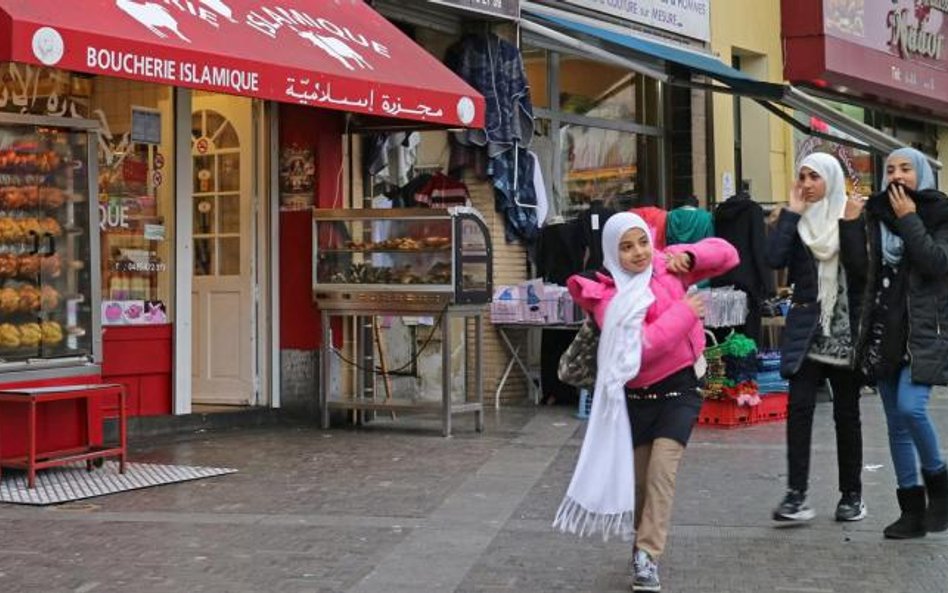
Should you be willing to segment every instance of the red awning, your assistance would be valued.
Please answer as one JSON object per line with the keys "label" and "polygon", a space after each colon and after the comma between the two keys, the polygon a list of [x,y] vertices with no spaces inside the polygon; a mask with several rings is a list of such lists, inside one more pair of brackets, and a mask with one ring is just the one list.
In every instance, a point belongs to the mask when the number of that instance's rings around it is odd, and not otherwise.
{"label": "red awning", "polygon": [[361,0],[0,0],[0,60],[46,65],[67,70],[120,77],[341,110],[455,126],[480,127],[484,126],[484,98]]}

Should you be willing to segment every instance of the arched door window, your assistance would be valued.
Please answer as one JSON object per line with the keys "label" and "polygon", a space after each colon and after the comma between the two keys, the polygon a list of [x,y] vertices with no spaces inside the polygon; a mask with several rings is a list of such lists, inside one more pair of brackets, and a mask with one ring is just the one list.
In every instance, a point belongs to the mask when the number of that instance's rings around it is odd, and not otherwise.
{"label": "arched door window", "polygon": [[194,111],[192,116],[193,208],[194,276],[230,276],[239,275],[242,266],[240,245],[241,211],[240,139],[234,126],[222,115],[212,109]]}

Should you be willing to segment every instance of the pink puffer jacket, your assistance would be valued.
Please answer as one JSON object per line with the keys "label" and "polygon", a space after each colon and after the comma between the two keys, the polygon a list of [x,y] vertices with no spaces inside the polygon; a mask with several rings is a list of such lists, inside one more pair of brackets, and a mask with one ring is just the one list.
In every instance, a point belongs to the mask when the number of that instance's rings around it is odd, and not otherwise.
{"label": "pink puffer jacket", "polygon": [[[695,244],[670,246],[663,252],[656,250],[653,255],[653,276],[650,284],[655,300],[646,314],[641,369],[637,377],[627,384],[633,388],[648,387],[678,371],[694,364],[705,348],[705,335],[701,321],[684,301],[687,287],[702,280],[723,274],[739,263],[739,257],[735,248],[725,240],[710,237]],[[576,275],[568,279],[568,288],[575,302],[595,318],[597,325],[602,326],[606,309],[617,289],[611,277],[598,273],[595,280]],[[687,275],[677,276],[666,271],[664,253],[690,252],[694,258],[694,267]]]}

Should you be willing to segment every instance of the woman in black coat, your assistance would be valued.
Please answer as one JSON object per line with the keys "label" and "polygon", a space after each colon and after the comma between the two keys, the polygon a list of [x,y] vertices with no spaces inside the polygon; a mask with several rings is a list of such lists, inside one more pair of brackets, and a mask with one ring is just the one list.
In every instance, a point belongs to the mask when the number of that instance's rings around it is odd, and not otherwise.
{"label": "woman in black coat", "polygon": [[862,498],[862,441],[859,403],[860,375],[853,367],[854,348],[865,269],[853,266],[840,246],[840,220],[847,205],[844,173],[836,158],[826,153],[813,153],[802,160],[787,208],[781,211],[775,229],[768,239],[767,262],[773,268],[788,268],[789,282],[795,287],[781,343],[781,374],[790,380],[787,431],[788,491],[773,513],[773,520],[785,522],[807,521],[815,516],[807,501],[812,428],[817,388],[828,378],[833,390],[833,411],[836,433],[840,497],[835,513],[837,521],[858,521],[866,516],[866,508]]}
{"label": "woman in black coat", "polygon": [[948,385],[948,197],[936,190],[933,172],[923,154],[909,147],[891,152],[886,162],[887,190],[873,196],[866,202],[864,219],[843,223],[843,252],[865,256],[860,264],[869,272],[857,352],[859,364],[868,380],[879,387],[886,415],[890,448],[898,486],[897,496],[901,512],[899,519],[885,528],[884,536],[896,539],[912,538],[948,529],[948,471],[940,451],[938,435],[927,411],[932,385]]}

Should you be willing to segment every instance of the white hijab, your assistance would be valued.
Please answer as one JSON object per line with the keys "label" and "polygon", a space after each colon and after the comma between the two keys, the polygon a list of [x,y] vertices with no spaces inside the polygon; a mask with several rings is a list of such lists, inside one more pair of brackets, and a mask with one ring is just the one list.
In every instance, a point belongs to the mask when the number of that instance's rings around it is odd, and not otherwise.
{"label": "white hijab", "polygon": [[821,305],[820,320],[823,334],[828,336],[830,332],[830,325],[838,294],[839,252],[839,220],[842,216],[846,205],[845,180],[841,166],[834,156],[824,153],[813,153],[804,158],[797,168],[798,176],[801,168],[806,167],[816,172],[825,182],[826,193],[823,199],[815,203],[808,204],[798,224],[798,232],[805,245],[810,249],[818,264],[818,299]]}
{"label": "white hijab", "polygon": [[616,284],[617,292],[607,307],[598,347],[596,383],[587,431],[571,482],[554,520],[554,528],[582,535],[591,535],[601,532],[604,539],[614,534],[628,540],[633,534],[634,510],[634,481],[633,448],[624,385],[638,374],[641,362],[643,329],[646,312],[655,299],[650,287],[653,266],[635,275],[623,270],[619,260],[619,246],[622,236],[631,229],[641,229],[652,243],[651,233],[645,221],[635,214],[626,212],[613,215],[604,226],[602,240],[605,267],[609,270]]}

